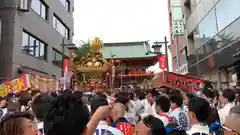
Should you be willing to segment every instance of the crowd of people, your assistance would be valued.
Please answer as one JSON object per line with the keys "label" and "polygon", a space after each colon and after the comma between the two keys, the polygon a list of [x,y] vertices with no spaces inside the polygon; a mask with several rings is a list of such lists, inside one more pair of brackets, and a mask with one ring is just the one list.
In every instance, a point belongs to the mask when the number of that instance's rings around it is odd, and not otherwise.
{"label": "crowd of people", "polygon": [[77,91],[43,92],[37,90],[16,95],[11,95],[1,98],[0,109],[0,114],[1,118],[0,123],[0,135],[210,135],[240,135],[240,128],[237,127],[240,125],[240,108],[236,99],[237,93],[231,89],[225,89],[221,91],[215,91],[211,89],[203,89],[202,91],[195,93],[177,90],[160,91],[153,89],[149,91],[145,91],[138,89],[122,91],[108,93],[100,93],[88,92],[84,93]]}

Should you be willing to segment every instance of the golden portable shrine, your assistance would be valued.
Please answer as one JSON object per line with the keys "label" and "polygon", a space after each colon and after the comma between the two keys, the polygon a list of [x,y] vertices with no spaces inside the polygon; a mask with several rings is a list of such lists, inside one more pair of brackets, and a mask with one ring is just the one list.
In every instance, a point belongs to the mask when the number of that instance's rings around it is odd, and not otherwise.
{"label": "golden portable shrine", "polygon": [[101,92],[113,89],[113,85],[114,79],[116,72],[120,71],[121,69],[120,64],[120,60],[108,60],[104,59],[102,54],[100,50],[104,47],[104,43],[98,38],[95,38],[94,40],[90,42],[89,51],[90,52],[85,55],[80,58],[73,58],[71,64],[71,69],[75,75],[75,89],[77,89],[83,91],[92,91],[92,90]]}

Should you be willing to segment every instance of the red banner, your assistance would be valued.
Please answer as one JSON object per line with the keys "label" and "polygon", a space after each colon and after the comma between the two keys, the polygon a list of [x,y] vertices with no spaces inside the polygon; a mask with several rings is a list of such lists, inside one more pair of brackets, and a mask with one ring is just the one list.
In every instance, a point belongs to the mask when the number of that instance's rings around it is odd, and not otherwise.
{"label": "red banner", "polygon": [[64,73],[70,72],[69,71],[69,59],[64,59],[64,66],[63,64]]}
{"label": "red banner", "polygon": [[158,56],[159,68],[164,70],[167,66],[167,61],[165,60],[167,60],[166,57],[167,56]]}
{"label": "red banner", "polygon": [[5,96],[9,93],[17,93],[23,91],[24,91],[29,88],[29,82],[28,75],[26,74],[23,75],[15,79],[8,81],[3,84],[0,84],[0,96]]}
{"label": "red banner", "polygon": [[26,90],[29,86],[29,83],[28,76],[29,75],[25,74],[20,77],[12,80],[11,83],[12,92],[14,93],[18,93],[18,92]]}
{"label": "red banner", "polygon": [[165,71],[160,73],[160,82],[157,83],[162,83],[172,87],[173,88],[184,90],[189,90],[187,91],[195,92],[201,90],[202,86],[204,85],[204,81],[200,79],[189,77],[185,76],[170,72],[165,72]]}

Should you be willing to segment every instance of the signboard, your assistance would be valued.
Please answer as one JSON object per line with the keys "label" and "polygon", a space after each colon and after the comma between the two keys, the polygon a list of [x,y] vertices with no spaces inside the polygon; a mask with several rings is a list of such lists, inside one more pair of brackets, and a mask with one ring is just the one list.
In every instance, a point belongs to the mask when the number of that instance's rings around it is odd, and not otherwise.
{"label": "signboard", "polygon": [[12,80],[11,83],[11,88],[13,93],[17,93],[18,92],[23,91],[29,88],[28,76],[29,75],[25,74],[20,77]]}
{"label": "signboard", "polygon": [[36,75],[31,74],[30,76],[29,74],[29,79],[30,87],[33,89],[48,90],[56,90],[56,89],[58,86],[58,80],[53,78],[48,78]]}
{"label": "signboard", "polygon": [[5,96],[9,93],[17,93],[21,91],[24,91],[29,88],[29,84],[28,75],[26,74],[23,75],[17,78],[0,85],[0,94],[1,96]]}
{"label": "signboard", "polygon": [[[11,90],[11,85],[6,83],[7,84],[1,84],[0,87],[0,96],[4,96],[8,95],[9,91],[10,88]],[[9,82],[8,81],[8,83],[9,83]]]}
{"label": "signboard", "polygon": [[188,64],[186,63],[184,64],[177,69],[176,70],[177,73],[184,75],[188,73]]}
{"label": "signboard", "polygon": [[183,20],[173,20],[173,32],[175,36],[184,35],[184,24]]}
{"label": "signboard", "polygon": [[154,86],[155,87],[160,87],[165,86],[171,88],[182,90],[187,90],[193,92],[201,90],[203,85],[204,85],[204,81],[201,79],[194,78],[185,76],[178,74],[170,72],[167,72],[165,71],[160,73],[159,77],[158,77],[153,80]]}

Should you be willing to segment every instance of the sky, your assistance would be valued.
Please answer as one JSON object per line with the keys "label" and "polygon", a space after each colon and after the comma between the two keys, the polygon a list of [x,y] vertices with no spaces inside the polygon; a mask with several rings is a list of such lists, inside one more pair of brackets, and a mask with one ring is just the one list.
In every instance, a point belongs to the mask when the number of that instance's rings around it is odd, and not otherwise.
{"label": "sky", "polygon": [[[74,17],[74,41],[86,41],[93,38],[98,37],[104,42],[115,42],[138,41],[143,41],[150,40],[150,42],[157,41],[163,41],[165,36],[169,36],[169,28],[168,9],[167,0],[75,0]],[[158,64],[151,68],[154,70],[158,70]]]}

